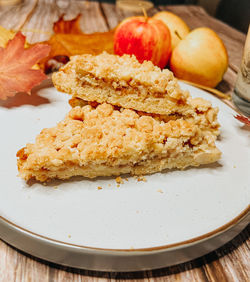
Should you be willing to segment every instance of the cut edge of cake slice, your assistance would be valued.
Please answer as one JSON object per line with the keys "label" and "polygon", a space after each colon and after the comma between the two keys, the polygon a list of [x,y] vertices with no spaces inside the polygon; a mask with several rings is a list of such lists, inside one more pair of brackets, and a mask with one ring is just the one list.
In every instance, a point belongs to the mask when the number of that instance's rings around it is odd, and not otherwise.
{"label": "cut edge of cake slice", "polygon": [[101,176],[106,176],[126,174],[139,175],[149,174],[172,168],[184,169],[189,166],[196,166],[216,162],[222,154],[215,146],[215,135],[208,130],[203,130],[192,121],[187,121],[182,118],[165,122],[150,116],[140,115],[133,110],[125,109],[117,109],[113,106],[108,104],[100,104],[95,108],[89,105],[73,108],[64,119],[54,127],[47,129],[43,129],[36,139],[35,144],[29,144],[17,152],[19,176],[26,180],[33,178],[42,182],[55,178],[66,179],[75,176],[82,176],[90,178]]}
{"label": "cut edge of cake slice", "polygon": [[[173,113],[169,115],[156,114],[152,114],[140,111],[133,110],[139,115],[142,116],[142,115],[149,116],[161,121],[167,122],[171,120],[176,120],[181,118],[191,123],[198,125],[201,130],[207,130],[214,134],[217,137],[220,133],[219,129],[220,125],[217,118],[218,112],[219,111],[218,107],[212,107],[212,104],[208,101],[200,97],[196,98],[189,97],[188,101],[192,108],[192,112],[188,115],[182,115],[177,113]],[[75,96],[73,96],[68,102],[71,107],[73,108],[78,106],[81,107],[88,105],[92,106],[94,108],[101,104],[97,102],[91,102],[83,100]],[[118,106],[114,106],[115,109],[121,110],[122,108]]]}
{"label": "cut edge of cake slice", "polygon": [[183,115],[192,113],[192,109],[187,101],[189,97],[188,91],[183,91],[180,87],[172,72],[166,69],[162,70],[156,66],[153,65],[151,61],[144,61],[142,64],[138,62],[135,56],[125,55],[122,56],[112,55],[105,52],[96,56],[88,54],[73,56],[70,61],[57,72],[52,74],[52,79],[55,86],[58,90],[75,96],[87,101],[102,103],[107,103],[125,108],[129,108],[149,113],[166,114],[178,113]]}

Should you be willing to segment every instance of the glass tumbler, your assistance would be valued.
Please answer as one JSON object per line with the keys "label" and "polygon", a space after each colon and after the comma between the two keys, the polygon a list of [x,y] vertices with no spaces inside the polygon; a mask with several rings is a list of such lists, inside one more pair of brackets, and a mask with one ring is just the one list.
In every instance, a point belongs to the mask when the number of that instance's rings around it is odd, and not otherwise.
{"label": "glass tumbler", "polygon": [[249,26],[247,36],[244,49],[242,61],[240,69],[238,73],[235,87],[233,95],[233,101],[236,107],[240,109],[245,115],[250,116],[250,24]]}

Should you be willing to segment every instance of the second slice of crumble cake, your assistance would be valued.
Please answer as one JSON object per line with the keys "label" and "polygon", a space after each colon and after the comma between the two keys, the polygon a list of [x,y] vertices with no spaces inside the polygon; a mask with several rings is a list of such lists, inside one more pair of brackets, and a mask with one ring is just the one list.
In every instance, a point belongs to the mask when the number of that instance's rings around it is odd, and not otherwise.
{"label": "second slice of crumble cake", "polygon": [[[95,107],[88,105],[81,107],[77,106],[71,110],[64,120],[60,122],[54,128],[43,129],[36,139],[35,144],[28,144],[17,152],[19,175],[26,180],[34,178],[40,181],[44,181],[54,178],[65,179],[75,176],[83,176],[91,178],[99,176],[108,176],[129,173],[136,175],[150,174],[168,168],[174,168],[183,169],[188,166],[197,166],[214,162],[218,160],[221,154],[215,145],[216,136],[209,128],[204,130],[192,120],[187,121],[182,118],[175,120],[164,121],[147,115],[140,115],[131,109],[117,109],[113,106],[108,104],[102,104]],[[208,118],[208,122],[214,122]]]}
{"label": "second slice of crumble cake", "polygon": [[55,86],[58,90],[80,98],[87,101],[94,101],[100,103],[106,103],[149,113],[162,114],[167,115],[175,113],[183,115],[187,115],[192,113],[192,108],[188,102],[189,95],[188,91],[182,91],[172,72],[166,69],[162,70],[156,66],[153,65],[151,61],[144,61],[141,65],[137,60],[135,56],[126,55],[120,56],[103,53],[96,56],[87,54],[83,55],[73,56],[69,62],[56,73],[53,74],[52,79]]}
{"label": "second slice of crumble cake", "polygon": [[[220,125],[217,120],[218,108],[214,108],[210,102],[202,98],[191,98],[191,96],[188,100],[190,105],[192,109],[191,113],[187,115],[173,114],[169,115],[153,114],[133,110],[140,116],[149,116],[154,118],[157,120],[167,122],[171,120],[175,120],[182,119],[199,126],[200,129],[204,131],[208,131],[213,134],[215,138],[220,134],[219,129]],[[88,105],[90,105],[95,108],[100,104],[96,102],[89,102],[76,97],[72,97],[69,101],[70,106],[73,108],[77,106],[82,107]],[[114,108],[121,110],[121,108],[117,106]]]}

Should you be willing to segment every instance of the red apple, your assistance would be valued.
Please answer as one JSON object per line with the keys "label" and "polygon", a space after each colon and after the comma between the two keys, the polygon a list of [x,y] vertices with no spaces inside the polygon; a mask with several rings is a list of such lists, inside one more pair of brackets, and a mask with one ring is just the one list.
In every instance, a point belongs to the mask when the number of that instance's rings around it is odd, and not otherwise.
{"label": "red apple", "polygon": [[166,25],[161,21],[156,19],[140,16],[136,17],[131,17],[126,19],[119,24],[115,32],[114,39],[114,51],[116,55],[130,54],[131,56],[133,53],[141,64],[145,60],[149,60],[161,68],[165,67],[169,59],[171,52],[171,37],[170,32]]}

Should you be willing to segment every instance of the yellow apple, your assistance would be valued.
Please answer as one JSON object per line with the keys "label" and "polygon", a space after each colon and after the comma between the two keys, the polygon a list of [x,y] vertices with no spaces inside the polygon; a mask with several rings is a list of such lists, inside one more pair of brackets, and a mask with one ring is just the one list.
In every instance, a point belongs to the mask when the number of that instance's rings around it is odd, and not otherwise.
{"label": "yellow apple", "polygon": [[163,12],[159,12],[154,15],[153,18],[160,20],[166,24],[170,31],[171,35],[171,44],[172,50],[176,47],[181,40],[182,39],[188,34],[190,30],[186,23],[179,17],[176,15],[170,12],[166,11],[161,11]]}
{"label": "yellow apple", "polygon": [[210,87],[214,87],[221,81],[228,66],[228,57],[226,49],[222,41],[216,33],[209,28],[203,27],[192,30],[184,39],[183,39],[173,51],[170,61],[170,68],[176,77],[181,79],[186,80],[206,86]]}

